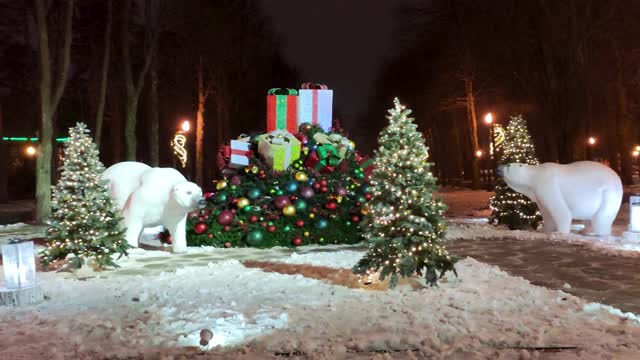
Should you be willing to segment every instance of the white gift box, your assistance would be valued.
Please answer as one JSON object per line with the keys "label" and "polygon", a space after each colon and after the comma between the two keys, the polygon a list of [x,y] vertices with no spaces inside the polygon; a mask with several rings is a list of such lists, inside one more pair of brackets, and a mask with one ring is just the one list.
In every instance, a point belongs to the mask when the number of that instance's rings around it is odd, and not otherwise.
{"label": "white gift box", "polygon": [[333,90],[328,89],[325,85],[313,85],[308,83],[303,84],[298,96],[298,104],[297,123],[299,127],[303,123],[309,123],[320,126],[323,130],[327,132],[331,130],[332,124]]}
{"label": "white gift box", "polygon": [[230,143],[231,154],[230,156],[229,167],[238,169],[243,168],[249,165],[249,159],[250,143],[245,141],[239,140],[231,140]]}
{"label": "white gift box", "polygon": [[2,254],[5,282],[5,287],[9,289],[18,289],[36,285],[36,270],[34,248],[34,244],[31,240],[27,242],[11,243],[2,246]]}

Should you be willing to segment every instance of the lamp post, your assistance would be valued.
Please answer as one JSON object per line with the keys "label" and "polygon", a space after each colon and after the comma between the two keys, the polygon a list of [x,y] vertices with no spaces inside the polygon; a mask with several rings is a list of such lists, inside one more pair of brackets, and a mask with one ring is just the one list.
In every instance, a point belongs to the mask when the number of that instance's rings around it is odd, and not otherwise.
{"label": "lamp post", "polygon": [[4,272],[4,287],[0,287],[0,305],[19,306],[38,303],[44,300],[44,297],[41,286],[36,282],[36,269],[35,262],[34,245],[32,241],[22,242],[17,239],[11,239],[8,244],[2,245],[2,256]]}
{"label": "lamp post", "polygon": [[587,160],[593,161],[593,148],[597,143],[597,138],[593,136],[589,136],[587,140]]}
{"label": "lamp post", "polygon": [[[489,152],[491,164],[490,163],[491,169],[496,169],[496,163],[495,152],[496,150],[494,129],[495,125],[493,115],[490,111],[484,116],[484,121],[489,127],[489,133],[490,139],[489,148]],[[495,180],[495,174],[491,177],[491,181]],[[493,186],[493,182],[492,184],[489,186]]]}
{"label": "lamp post", "polygon": [[183,120],[180,124],[179,129],[174,135],[170,143],[174,153],[180,162],[181,167],[184,168],[186,167],[188,160],[188,152],[187,135],[191,128],[190,120]]}

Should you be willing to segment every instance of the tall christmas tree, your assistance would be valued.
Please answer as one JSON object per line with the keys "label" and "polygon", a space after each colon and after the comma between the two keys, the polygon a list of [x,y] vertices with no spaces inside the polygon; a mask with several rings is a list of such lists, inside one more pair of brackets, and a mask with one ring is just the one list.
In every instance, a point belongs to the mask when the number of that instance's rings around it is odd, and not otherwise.
{"label": "tall christmas tree", "polygon": [[124,238],[124,230],[120,224],[121,219],[119,210],[115,206],[110,197],[106,182],[100,178],[105,168],[98,158],[98,150],[91,138],[85,124],[79,122],[75,128],[70,128],[70,139],[65,149],[61,178],[53,189],[52,206],[54,211],[50,227],[47,231],[48,246],[41,254],[43,264],[47,265],[57,260],[65,259],[69,254],[73,254],[72,263],[78,268],[88,259],[97,269],[116,265],[111,257],[115,254],[126,255],[129,247]]}
{"label": "tall christmas tree", "polygon": [[369,243],[369,251],[353,269],[354,273],[369,276],[380,271],[380,281],[390,276],[390,286],[396,286],[399,275],[405,277],[415,274],[424,275],[429,285],[435,285],[439,277],[443,276],[446,271],[454,271],[455,257],[450,256],[443,245],[446,226],[443,216],[446,206],[439,200],[433,198],[432,194],[436,187],[436,179],[429,170],[432,164],[428,162],[428,151],[423,137],[409,116],[411,111],[402,106],[397,98],[394,101],[395,108],[389,110],[389,124],[380,134],[378,148],[375,152],[375,166],[371,180],[373,197],[368,205],[370,217],[369,223],[365,226],[364,235]]}
{"label": "tall christmas tree", "polygon": [[[509,188],[503,179],[499,178],[494,189],[495,196],[490,199],[490,206],[492,213],[490,220],[492,224],[506,225],[511,229],[525,229],[531,227],[535,230],[543,219],[535,203],[525,196]],[[535,155],[535,150],[524,119],[519,115],[512,118],[504,131],[504,138],[497,147],[498,164],[519,163],[535,165],[540,164]]]}

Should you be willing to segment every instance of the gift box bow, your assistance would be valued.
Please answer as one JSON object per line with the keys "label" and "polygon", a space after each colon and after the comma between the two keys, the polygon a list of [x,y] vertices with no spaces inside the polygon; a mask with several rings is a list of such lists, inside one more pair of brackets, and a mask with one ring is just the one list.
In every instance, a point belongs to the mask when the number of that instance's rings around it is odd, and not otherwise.
{"label": "gift box bow", "polygon": [[274,130],[265,136],[265,138],[270,144],[281,145],[291,143],[293,135],[286,131],[282,130]]}
{"label": "gift box bow", "polygon": [[269,90],[268,91],[268,95],[282,95],[293,96],[297,96],[298,94],[297,90],[293,89],[285,88],[273,88]]}
{"label": "gift box bow", "polygon": [[329,135],[319,132],[314,135],[314,139],[318,145],[332,145],[337,149],[338,155],[341,159],[344,159],[348,150],[350,149],[350,141],[345,137],[339,134],[331,134]]}
{"label": "gift box bow", "polygon": [[301,86],[301,89],[321,90],[328,90],[328,89],[327,85],[323,84],[317,84],[309,82],[305,83],[304,82]]}

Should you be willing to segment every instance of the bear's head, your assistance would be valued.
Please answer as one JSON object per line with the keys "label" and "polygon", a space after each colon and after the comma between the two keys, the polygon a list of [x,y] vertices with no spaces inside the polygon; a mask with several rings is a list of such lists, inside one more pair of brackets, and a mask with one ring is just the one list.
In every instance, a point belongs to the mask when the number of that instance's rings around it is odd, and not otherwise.
{"label": "bear's head", "polygon": [[532,194],[531,186],[532,170],[536,165],[531,165],[519,163],[510,163],[508,164],[498,166],[496,174],[504,179],[507,185],[514,190],[530,197]]}
{"label": "bear's head", "polygon": [[203,198],[201,188],[197,184],[190,182],[183,182],[174,186],[172,190],[172,196],[174,199],[176,204],[188,212],[194,210],[198,208],[200,203]]}

